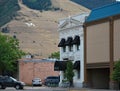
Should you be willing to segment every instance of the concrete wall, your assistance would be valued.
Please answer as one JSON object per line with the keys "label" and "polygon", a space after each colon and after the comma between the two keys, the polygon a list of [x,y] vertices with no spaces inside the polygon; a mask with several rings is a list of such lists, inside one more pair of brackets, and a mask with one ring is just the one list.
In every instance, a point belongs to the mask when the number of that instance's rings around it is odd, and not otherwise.
{"label": "concrete wall", "polygon": [[103,62],[108,62],[109,60],[109,22],[105,22],[107,23],[103,23],[90,26],[87,27],[87,63],[94,63],[98,62],[96,63]]}
{"label": "concrete wall", "polygon": [[[104,23],[98,24],[97,24],[90,26],[87,27],[87,63],[105,62],[109,62],[109,22]],[[113,25],[114,23],[113,27],[114,35],[114,61],[117,61],[120,57],[120,19],[116,19],[118,20],[114,20]]]}
{"label": "concrete wall", "polygon": [[116,20],[114,22],[114,61],[118,61],[116,60],[120,59],[120,19]]}

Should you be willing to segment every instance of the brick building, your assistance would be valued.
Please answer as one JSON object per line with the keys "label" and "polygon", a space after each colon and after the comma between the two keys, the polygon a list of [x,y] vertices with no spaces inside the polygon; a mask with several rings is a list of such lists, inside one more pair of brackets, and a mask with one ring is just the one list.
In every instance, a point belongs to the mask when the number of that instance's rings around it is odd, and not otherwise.
{"label": "brick building", "polygon": [[50,60],[42,59],[44,60],[36,59],[26,59],[24,60],[20,60],[19,63],[19,80],[23,81],[24,82],[28,85],[31,85],[32,83],[32,79],[36,77],[39,77],[43,82],[44,80],[47,76],[59,76],[59,71],[54,71],[54,62],[56,61]]}

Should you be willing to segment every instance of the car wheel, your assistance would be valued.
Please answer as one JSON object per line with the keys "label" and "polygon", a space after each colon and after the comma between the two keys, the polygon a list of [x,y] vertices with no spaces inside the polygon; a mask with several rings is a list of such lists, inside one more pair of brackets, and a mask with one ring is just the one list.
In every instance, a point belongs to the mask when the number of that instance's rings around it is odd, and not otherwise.
{"label": "car wheel", "polygon": [[15,87],[17,90],[20,89],[20,85],[17,84]]}
{"label": "car wheel", "polygon": [[7,87],[2,87],[2,89],[5,89]]}
{"label": "car wheel", "polygon": [[0,84],[0,89],[5,89],[7,87],[4,87],[4,86]]}
{"label": "car wheel", "polygon": [[2,89],[2,85],[0,83],[0,89]]}
{"label": "car wheel", "polygon": [[19,89],[23,89],[23,85],[22,87]]}
{"label": "car wheel", "polygon": [[0,83],[0,89],[2,89],[2,85]]}
{"label": "car wheel", "polygon": [[42,84],[39,85],[42,86]]}

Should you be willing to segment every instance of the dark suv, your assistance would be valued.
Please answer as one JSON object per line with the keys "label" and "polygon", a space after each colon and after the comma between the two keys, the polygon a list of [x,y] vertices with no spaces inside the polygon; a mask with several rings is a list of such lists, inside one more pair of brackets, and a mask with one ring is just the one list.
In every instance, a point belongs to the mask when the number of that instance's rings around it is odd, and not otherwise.
{"label": "dark suv", "polygon": [[48,86],[54,86],[52,85],[57,86],[58,86],[60,79],[58,76],[48,76],[45,80],[45,85]]}
{"label": "dark suv", "polygon": [[25,84],[24,82],[18,81],[12,77],[8,76],[0,76],[0,89],[5,89],[7,87],[15,87],[17,89],[23,89],[23,88]]}

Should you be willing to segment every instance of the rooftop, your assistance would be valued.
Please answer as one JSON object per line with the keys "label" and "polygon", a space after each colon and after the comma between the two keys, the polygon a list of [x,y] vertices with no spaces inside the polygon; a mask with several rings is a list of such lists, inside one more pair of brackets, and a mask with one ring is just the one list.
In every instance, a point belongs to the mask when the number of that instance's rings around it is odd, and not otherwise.
{"label": "rooftop", "polygon": [[98,7],[104,6],[104,5],[116,2],[116,0],[70,0],[76,3],[84,6],[85,7],[86,7],[91,10]]}
{"label": "rooftop", "polygon": [[86,20],[86,22],[89,22],[102,19],[106,18],[110,16],[112,16],[119,15],[120,13],[120,2],[116,2],[111,4],[110,4],[97,8],[92,10],[90,14]]}

